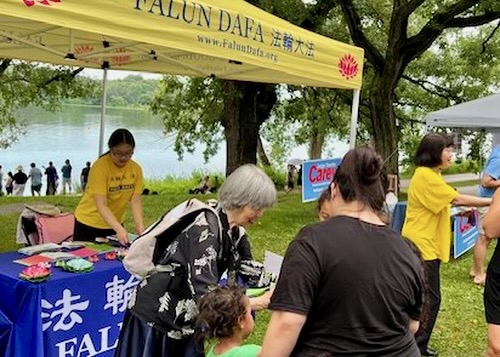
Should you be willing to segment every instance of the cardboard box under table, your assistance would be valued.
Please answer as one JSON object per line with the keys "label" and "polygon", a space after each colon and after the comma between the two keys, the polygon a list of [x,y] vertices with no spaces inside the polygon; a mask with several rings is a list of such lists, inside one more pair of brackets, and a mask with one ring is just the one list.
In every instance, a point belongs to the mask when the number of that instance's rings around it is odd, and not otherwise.
{"label": "cardboard box under table", "polygon": [[87,273],[71,273],[52,266],[52,274],[47,281],[40,283],[33,283],[19,279],[19,274],[26,267],[12,261],[25,257],[17,253],[2,253],[0,257],[0,356],[20,356],[41,357],[64,356],[68,357],[93,355],[106,356],[113,356],[125,310],[130,296],[138,280],[127,272],[119,260],[106,261],[100,256],[101,260],[94,265],[94,270]]}

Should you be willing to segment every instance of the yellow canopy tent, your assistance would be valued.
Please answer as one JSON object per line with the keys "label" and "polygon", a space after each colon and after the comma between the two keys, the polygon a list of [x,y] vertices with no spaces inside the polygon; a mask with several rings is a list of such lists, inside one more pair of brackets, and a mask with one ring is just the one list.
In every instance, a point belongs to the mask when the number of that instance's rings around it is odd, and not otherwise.
{"label": "yellow canopy tent", "polygon": [[55,64],[99,68],[108,69],[117,69],[194,76],[214,76],[225,79],[349,89],[355,90],[351,122],[351,146],[354,146],[363,64],[363,50],[359,48],[304,30],[251,5],[241,0],[203,0],[197,1],[169,0],[0,0],[0,57]]}

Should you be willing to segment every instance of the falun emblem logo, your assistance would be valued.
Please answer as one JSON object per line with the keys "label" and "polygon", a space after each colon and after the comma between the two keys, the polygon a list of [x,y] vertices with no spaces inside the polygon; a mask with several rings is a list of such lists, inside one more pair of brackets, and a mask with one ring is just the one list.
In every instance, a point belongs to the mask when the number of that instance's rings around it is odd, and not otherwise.
{"label": "falun emblem logo", "polygon": [[348,80],[353,78],[358,74],[359,68],[358,64],[355,58],[355,57],[350,54],[346,54],[340,59],[338,64],[339,70],[339,71],[343,77],[344,77]]}
{"label": "falun emblem logo", "polygon": [[35,5],[37,3],[41,5],[48,6],[52,5],[52,3],[59,3],[63,0],[22,0],[26,6],[31,7]]}

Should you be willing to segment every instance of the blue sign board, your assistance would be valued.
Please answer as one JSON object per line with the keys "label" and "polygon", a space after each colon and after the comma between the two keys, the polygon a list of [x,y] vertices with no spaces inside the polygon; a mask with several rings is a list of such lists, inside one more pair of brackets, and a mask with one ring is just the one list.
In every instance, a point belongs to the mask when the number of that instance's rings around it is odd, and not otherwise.
{"label": "blue sign board", "polygon": [[479,228],[478,230],[479,221],[478,210],[473,210],[465,212],[453,216],[453,253],[454,259],[460,256],[466,252],[474,246],[478,238],[479,234]]}
{"label": "blue sign board", "polygon": [[332,181],[336,171],[341,161],[341,158],[333,158],[329,159],[324,159],[307,161],[303,162],[302,179],[302,201],[305,202],[316,200]]}

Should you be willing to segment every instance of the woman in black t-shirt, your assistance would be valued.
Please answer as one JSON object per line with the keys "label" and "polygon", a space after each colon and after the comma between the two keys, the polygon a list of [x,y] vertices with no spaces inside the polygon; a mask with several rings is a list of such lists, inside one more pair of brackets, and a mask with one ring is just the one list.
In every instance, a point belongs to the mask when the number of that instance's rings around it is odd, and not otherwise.
{"label": "woman in black t-shirt", "polygon": [[354,356],[417,357],[421,356],[412,334],[418,329],[422,302],[423,279],[421,261],[400,236],[385,225],[378,216],[385,200],[383,162],[379,155],[367,147],[359,147],[346,154],[331,184],[331,218],[321,223],[303,228],[289,246],[286,253],[280,276],[269,307],[273,312],[264,340],[261,357],[300,356]]}

